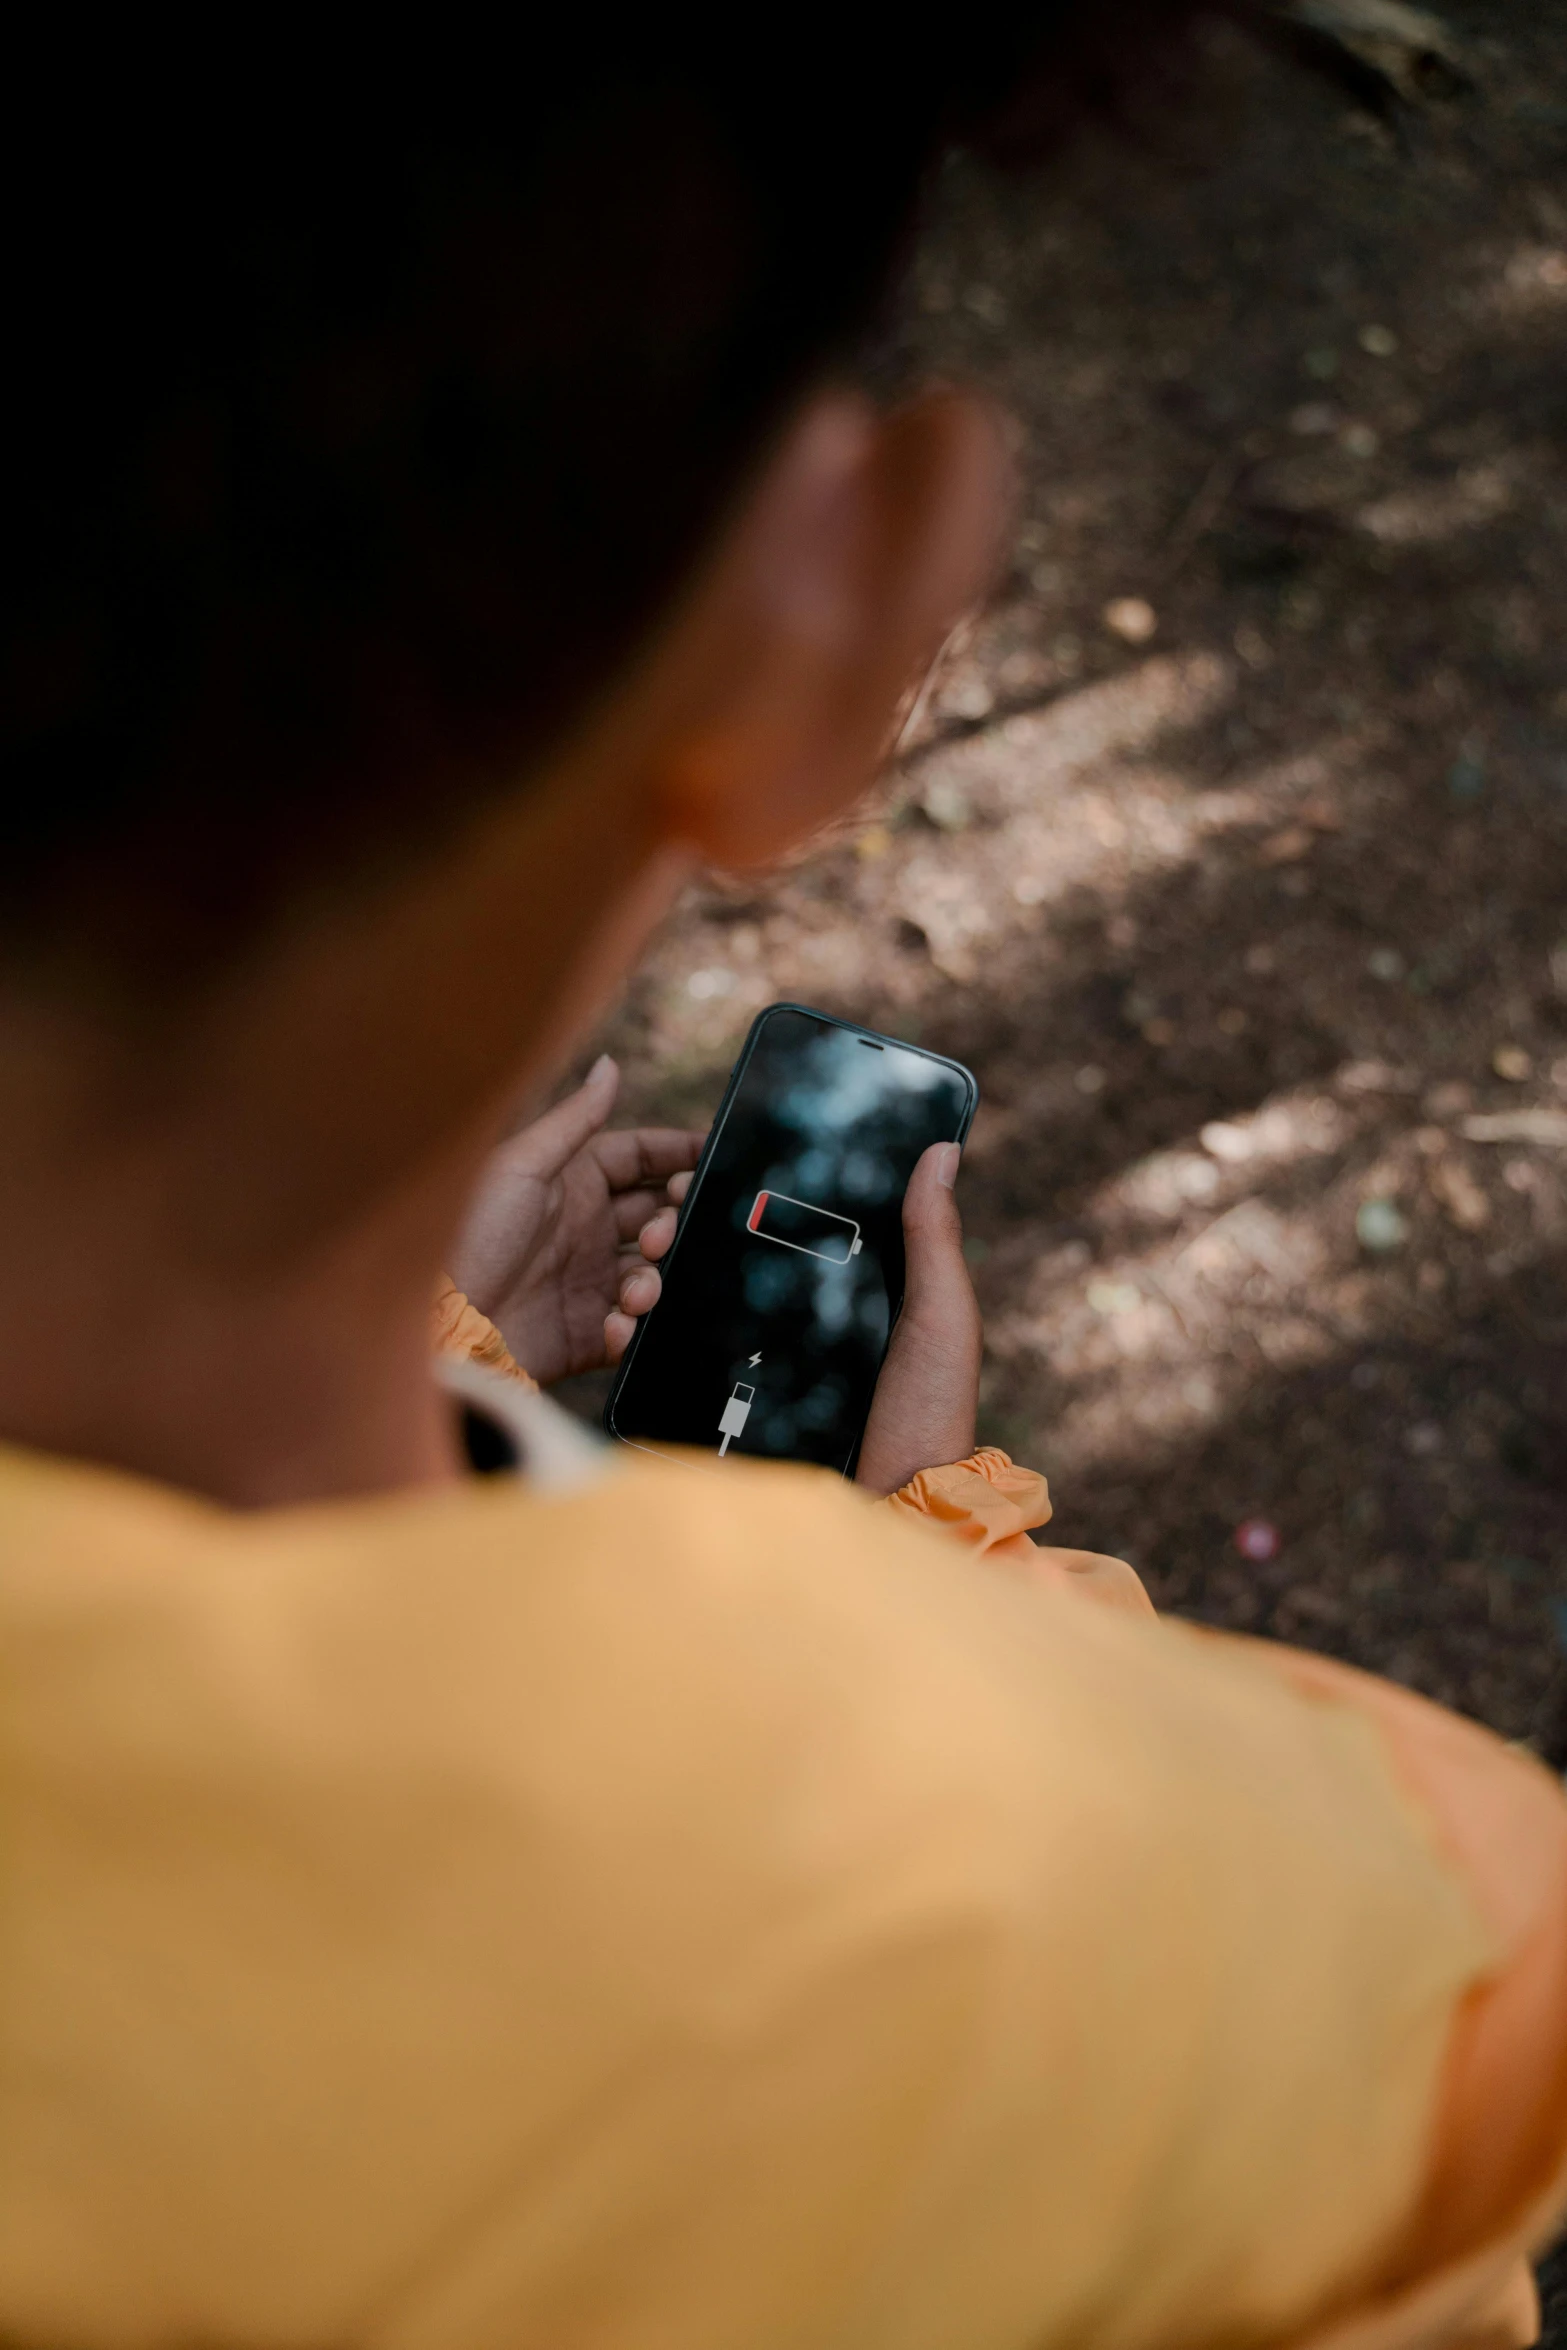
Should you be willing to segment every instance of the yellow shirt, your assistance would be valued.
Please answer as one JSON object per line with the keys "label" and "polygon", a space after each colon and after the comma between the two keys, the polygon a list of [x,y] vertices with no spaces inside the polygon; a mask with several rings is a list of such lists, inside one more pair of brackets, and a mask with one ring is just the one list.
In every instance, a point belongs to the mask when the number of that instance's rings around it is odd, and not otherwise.
{"label": "yellow shirt", "polygon": [[0,1452],[0,2333],[22,2344],[355,2346],[355,2350],[1085,2350],[1284,2340],[1353,2301],[1414,2201],[1453,2003],[1487,1963],[1485,1935],[1360,1717],[1290,1691],[1221,1641],[1016,1583],[814,1471],[615,1462],[547,1489],[524,1480],[242,1517],[115,1475]]}

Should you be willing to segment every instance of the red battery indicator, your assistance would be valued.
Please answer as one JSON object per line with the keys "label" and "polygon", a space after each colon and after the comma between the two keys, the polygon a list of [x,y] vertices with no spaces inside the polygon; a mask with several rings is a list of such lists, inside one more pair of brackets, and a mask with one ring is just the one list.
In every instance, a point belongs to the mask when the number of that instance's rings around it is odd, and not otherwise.
{"label": "red battery indicator", "polygon": [[862,1247],[859,1223],[809,1203],[766,1189],[758,1193],[747,1221],[747,1230],[777,1244],[837,1264],[846,1264]]}

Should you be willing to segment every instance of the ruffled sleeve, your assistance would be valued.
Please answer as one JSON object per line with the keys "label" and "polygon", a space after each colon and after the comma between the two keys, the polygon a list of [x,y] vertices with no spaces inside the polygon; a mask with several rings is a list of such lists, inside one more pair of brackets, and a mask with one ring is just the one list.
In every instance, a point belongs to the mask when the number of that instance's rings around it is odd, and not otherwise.
{"label": "ruffled sleeve", "polygon": [[471,1362],[515,1381],[528,1390],[537,1392],[537,1383],[514,1358],[498,1330],[449,1279],[443,1278],[432,1305],[432,1345],[437,1354]]}
{"label": "ruffled sleeve", "polygon": [[1027,1574],[1035,1581],[1064,1586],[1119,1610],[1150,1615],[1155,1612],[1140,1579],[1126,1562],[1100,1554],[1035,1546],[1028,1530],[1045,1525],[1053,1514],[1045,1476],[1017,1464],[1000,1448],[984,1447],[962,1462],[924,1469],[883,1504],[899,1515],[927,1518],[990,1563]]}

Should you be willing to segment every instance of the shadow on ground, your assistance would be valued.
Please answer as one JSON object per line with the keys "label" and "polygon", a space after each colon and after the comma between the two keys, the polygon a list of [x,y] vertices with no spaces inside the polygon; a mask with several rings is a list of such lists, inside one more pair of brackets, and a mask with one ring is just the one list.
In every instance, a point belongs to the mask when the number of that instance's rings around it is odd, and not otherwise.
{"label": "shadow on ground", "polygon": [[[710,1109],[753,1010],[780,995],[811,1001],[953,1052],[976,1069],[983,1095],[961,1194],[988,1328],[985,1433],[1051,1472],[1060,1540],[1131,1556],[1166,1607],[1316,1646],[1390,1673],[1567,1762],[1567,667],[1567,8],[1558,0],[1452,8],[1479,94],[1419,120],[1403,145],[1232,35],[1215,36],[1201,117],[1157,126],[1154,145],[1096,142],[1047,178],[1004,180],[967,163],[948,174],[875,369],[889,385],[940,372],[989,385],[1023,424],[1016,554],[990,606],[949,650],[894,772],[871,804],[786,874],[691,893],[610,1030],[637,1114]],[[1567,2341],[1567,2289],[1548,2268],[1552,2339]]]}

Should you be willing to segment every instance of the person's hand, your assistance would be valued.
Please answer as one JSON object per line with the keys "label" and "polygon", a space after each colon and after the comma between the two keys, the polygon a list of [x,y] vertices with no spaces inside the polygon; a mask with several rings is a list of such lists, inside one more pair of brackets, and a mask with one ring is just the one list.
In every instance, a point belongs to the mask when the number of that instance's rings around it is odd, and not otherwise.
{"label": "person's hand", "polygon": [[926,1149],[912,1175],[902,1207],[906,1262],[905,1301],[878,1381],[862,1447],[856,1482],[885,1495],[896,1490],[922,1469],[965,1459],[973,1451],[982,1347],[981,1317],[962,1250],[962,1228],[953,1192],[960,1156],[958,1144],[939,1144]]}
{"label": "person's hand", "polygon": [[603,1131],[619,1087],[619,1068],[606,1054],[579,1089],[499,1147],[486,1174],[449,1268],[455,1283],[497,1327],[517,1360],[543,1384],[618,1361],[640,1316],[659,1295],[660,1277],[637,1247],[638,1234],[658,1216],[668,1178],[693,1169],[704,1139],[700,1131],[670,1128]]}
{"label": "person's hand", "polygon": [[636,1319],[645,1315],[661,1296],[662,1276],[656,1267],[673,1242],[678,1222],[678,1211],[690,1188],[694,1170],[686,1167],[669,1178],[667,1185],[667,1203],[660,1206],[639,1233],[639,1259],[632,1259],[621,1281],[618,1310],[606,1319],[606,1341],[612,1360],[619,1360],[632,1336]]}

